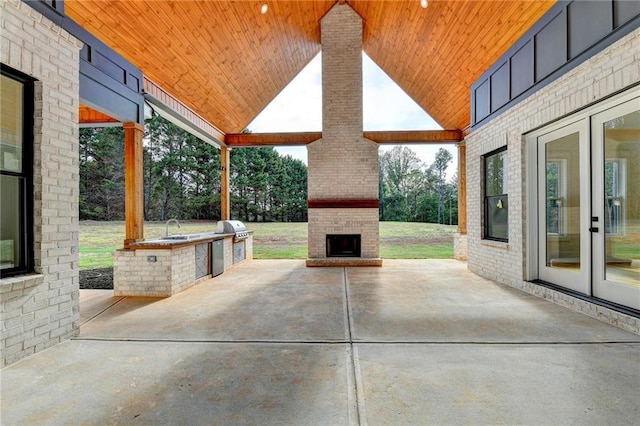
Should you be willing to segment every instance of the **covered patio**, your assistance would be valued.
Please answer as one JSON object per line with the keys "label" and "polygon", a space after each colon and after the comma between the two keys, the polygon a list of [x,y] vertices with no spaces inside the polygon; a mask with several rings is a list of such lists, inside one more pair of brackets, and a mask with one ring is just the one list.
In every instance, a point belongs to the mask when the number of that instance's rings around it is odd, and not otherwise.
{"label": "covered patio", "polygon": [[463,262],[452,260],[385,260],[385,268],[306,268],[304,261],[255,261],[243,263],[215,280],[206,281],[171,298],[114,297],[109,290],[81,290],[81,324],[79,337],[2,369],[3,424],[281,424],[350,425],[365,424],[635,424],[640,414],[637,385],[640,380],[640,338],[633,334],[469,272]]}
{"label": "covered patio", "polygon": [[[416,0],[394,1],[334,0],[268,2],[268,14],[261,13],[262,1],[9,1],[2,2],[2,78],[23,91],[6,109],[13,112],[24,99],[24,122],[13,129],[23,156],[11,158],[4,176],[25,180],[15,223],[26,230],[15,238],[22,251],[3,272],[0,288],[2,296],[2,424],[35,424],[637,424],[640,375],[639,287],[604,281],[606,230],[593,224],[580,228],[584,274],[577,279],[565,270],[559,280],[545,278],[548,228],[543,210],[546,194],[531,189],[543,186],[545,158],[535,133],[566,120],[580,120],[582,134],[590,134],[589,122],[608,123],[626,117],[627,145],[637,147],[640,124],[640,3],[621,1],[431,1],[426,9]],[[469,261],[385,260],[383,268],[307,267],[304,261],[250,261],[167,298],[114,297],[112,292],[78,290],[78,125],[123,125],[125,131],[127,224],[122,254],[143,240],[142,141],[147,103],[221,150],[223,188],[229,185],[229,149],[259,145],[306,145],[310,153],[309,209],[318,213],[310,223],[343,227],[309,230],[315,239],[308,260],[320,258],[329,235],[362,234],[363,261],[382,263],[378,251],[377,146],[382,143],[456,143],[459,149],[460,219],[456,241]],[[241,130],[322,50],[333,96],[325,99],[331,121],[316,133],[243,135]],[[360,61],[363,50],[445,129],[434,132],[366,132],[361,125]],[[597,190],[583,187],[581,217],[604,225],[606,214],[590,215],[588,197]],[[506,157],[496,176],[485,174],[487,159]],[[229,218],[229,192],[223,189],[221,219]],[[500,179],[508,191],[487,194],[486,188]],[[504,233],[497,237],[484,226],[494,218]],[[601,150],[604,141],[581,139],[579,145]],[[157,268],[154,256],[142,257],[149,270]],[[637,220],[638,208],[622,218]],[[488,207],[495,206],[502,214],[490,216]],[[507,197],[490,205],[490,195]],[[627,233],[632,246],[640,234]],[[622,109],[610,118],[604,111]],[[15,163],[28,165],[18,173]]]}

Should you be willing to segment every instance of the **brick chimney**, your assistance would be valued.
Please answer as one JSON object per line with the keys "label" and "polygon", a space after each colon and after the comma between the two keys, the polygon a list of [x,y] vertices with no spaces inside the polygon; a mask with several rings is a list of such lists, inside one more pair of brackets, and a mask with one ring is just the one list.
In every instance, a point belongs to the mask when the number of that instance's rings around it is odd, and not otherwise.
{"label": "brick chimney", "polygon": [[379,175],[378,166],[378,145],[363,138],[362,46],[363,23],[361,18],[348,4],[336,4],[321,20],[323,105],[323,138],[308,146],[308,226],[309,246],[307,266],[369,265],[380,266],[382,262],[379,257],[378,188]]}

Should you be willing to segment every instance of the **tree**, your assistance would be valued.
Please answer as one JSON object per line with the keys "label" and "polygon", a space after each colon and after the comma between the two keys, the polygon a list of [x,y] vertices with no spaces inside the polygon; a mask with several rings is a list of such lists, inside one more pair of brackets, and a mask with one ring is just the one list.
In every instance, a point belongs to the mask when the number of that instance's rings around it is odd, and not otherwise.
{"label": "tree", "polygon": [[306,219],[307,177],[307,168],[303,163],[288,156],[283,158],[271,147],[234,149],[231,153],[231,167],[232,215],[243,220],[256,221],[266,221],[279,220],[283,221],[302,220]]}
{"label": "tree", "polygon": [[[143,152],[144,158],[143,180],[145,220],[166,220],[170,218],[216,220],[220,218],[220,154],[219,149],[202,141],[159,116],[154,116],[146,122]],[[291,157],[282,157],[271,147],[236,149],[231,152],[231,184],[232,216],[242,220],[265,221],[304,221],[307,217],[307,169],[304,163]],[[124,135],[121,127],[81,129],[80,136],[80,189],[80,219],[111,220],[124,218]]]}
{"label": "tree", "polygon": [[194,219],[208,219],[219,218],[221,205],[220,194],[221,189],[220,182],[220,150],[214,146],[195,138],[188,140],[188,153],[194,161],[190,162],[191,168],[188,172],[190,184],[186,192],[186,209],[189,213],[189,216]]}
{"label": "tree", "polygon": [[381,167],[384,171],[385,179],[385,183],[392,192],[407,193],[410,189],[414,187],[419,178],[420,172],[424,165],[415,152],[408,147],[396,146],[391,150],[383,153],[380,158]]}
{"label": "tree", "polygon": [[155,184],[152,189],[153,192],[151,196],[156,198],[158,211],[154,213],[160,220],[164,221],[172,217],[185,219],[190,218],[185,213],[185,193],[183,189],[186,182],[185,173],[187,168],[185,163],[186,159],[184,151],[185,140],[194,137],[168,121],[155,116],[152,120],[156,123],[150,123],[149,130],[147,135],[153,147],[152,154],[154,161],[152,172],[155,179]]}
{"label": "tree", "polygon": [[408,203],[408,197],[410,193],[420,186],[422,177],[421,171],[424,166],[422,162],[414,151],[409,148],[400,146],[396,146],[392,150],[382,153],[379,158],[381,179],[382,180],[380,197],[383,205],[382,215],[381,220],[390,220],[405,221],[410,220],[411,215],[410,206]]}
{"label": "tree", "polygon": [[452,154],[447,150],[441,147],[436,154],[434,162],[430,167],[434,172],[437,177],[437,184],[438,202],[438,212],[437,223],[444,223],[444,207],[446,192],[446,171],[452,159]]}
{"label": "tree", "polygon": [[446,182],[446,172],[452,157],[451,152],[441,148],[437,153],[434,163],[427,167],[410,148],[398,146],[380,155],[380,181],[379,185],[380,211],[380,220],[414,221],[457,224],[457,177],[450,182]]}
{"label": "tree", "polygon": [[122,127],[107,127],[105,128],[82,128],[79,133],[80,153],[79,165],[80,171],[80,210],[79,215],[81,220],[91,219],[96,220],[122,220],[124,216],[124,133]]}

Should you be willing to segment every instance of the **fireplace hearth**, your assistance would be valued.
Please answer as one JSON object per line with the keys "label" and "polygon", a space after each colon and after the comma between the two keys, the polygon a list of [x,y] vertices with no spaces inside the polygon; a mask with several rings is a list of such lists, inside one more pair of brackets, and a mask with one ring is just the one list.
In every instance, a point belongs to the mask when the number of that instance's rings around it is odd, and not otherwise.
{"label": "fireplace hearth", "polygon": [[336,234],[326,236],[326,257],[361,257],[361,235],[357,234],[342,235]]}

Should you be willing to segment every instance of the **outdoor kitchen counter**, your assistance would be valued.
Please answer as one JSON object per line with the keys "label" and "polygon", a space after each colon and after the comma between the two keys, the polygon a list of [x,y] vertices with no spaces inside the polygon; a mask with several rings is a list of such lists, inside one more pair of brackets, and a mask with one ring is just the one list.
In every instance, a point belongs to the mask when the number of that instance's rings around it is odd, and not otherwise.
{"label": "outdoor kitchen counter", "polygon": [[[125,296],[168,297],[227,270],[237,263],[253,258],[253,231],[246,231],[244,239],[239,240],[234,233],[217,233],[213,232],[175,236],[132,243],[128,249],[119,250],[114,253],[114,296]],[[222,254],[224,266],[221,271],[214,271],[214,263],[218,264],[220,250]]]}

